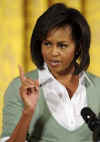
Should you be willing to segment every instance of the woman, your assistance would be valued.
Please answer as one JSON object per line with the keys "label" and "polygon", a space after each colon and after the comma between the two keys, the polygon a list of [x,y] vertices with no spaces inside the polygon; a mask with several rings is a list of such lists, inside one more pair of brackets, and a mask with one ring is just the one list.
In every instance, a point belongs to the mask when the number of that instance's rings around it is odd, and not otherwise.
{"label": "woman", "polygon": [[92,74],[86,72],[90,62],[89,50],[90,46],[90,29],[88,24],[86,20],[78,10],[71,8],[66,7],[63,3],[57,3],[50,7],[44,14],[40,16],[37,22],[33,31],[31,42],[31,53],[33,61],[36,65],[37,69],[24,75],[24,72],[21,66],[19,66],[20,77],[16,78],[9,86],[5,94],[4,111],[3,126],[2,141],[13,142],[23,142],[26,140],[30,142],[76,142],[92,142],[92,132],[88,128],[81,116],[80,112],[85,106],[89,106],[97,114],[99,113],[100,105],[99,101],[100,95],[100,86],[99,88],[100,79]]}

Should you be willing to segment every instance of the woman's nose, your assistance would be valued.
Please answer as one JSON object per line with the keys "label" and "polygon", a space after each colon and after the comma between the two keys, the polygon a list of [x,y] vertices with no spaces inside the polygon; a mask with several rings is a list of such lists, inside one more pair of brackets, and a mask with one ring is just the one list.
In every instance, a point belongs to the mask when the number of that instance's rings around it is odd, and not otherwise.
{"label": "woman's nose", "polygon": [[52,54],[54,56],[58,56],[59,54],[59,52],[57,46],[56,45],[52,47],[51,55]]}

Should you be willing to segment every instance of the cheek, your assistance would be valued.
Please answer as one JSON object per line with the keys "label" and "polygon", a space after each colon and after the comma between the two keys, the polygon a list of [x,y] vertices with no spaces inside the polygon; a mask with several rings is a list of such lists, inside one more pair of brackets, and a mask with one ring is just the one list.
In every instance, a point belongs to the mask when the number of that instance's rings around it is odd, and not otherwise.
{"label": "cheek", "polygon": [[69,62],[72,61],[75,55],[74,51],[75,53],[74,49],[73,51],[69,51],[64,53],[64,56],[61,56],[64,58],[62,59]]}
{"label": "cheek", "polygon": [[70,52],[72,51],[69,52],[69,57],[72,57],[72,59],[75,55],[75,51]]}
{"label": "cheek", "polygon": [[41,52],[44,59],[47,57],[47,52],[42,46]]}

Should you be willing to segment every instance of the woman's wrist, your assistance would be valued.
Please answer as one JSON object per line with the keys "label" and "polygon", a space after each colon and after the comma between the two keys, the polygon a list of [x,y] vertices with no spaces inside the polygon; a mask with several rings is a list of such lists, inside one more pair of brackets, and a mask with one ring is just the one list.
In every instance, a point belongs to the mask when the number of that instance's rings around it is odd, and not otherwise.
{"label": "woman's wrist", "polygon": [[28,116],[32,116],[34,112],[35,111],[31,108],[24,108],[23,111],[23,115]]}

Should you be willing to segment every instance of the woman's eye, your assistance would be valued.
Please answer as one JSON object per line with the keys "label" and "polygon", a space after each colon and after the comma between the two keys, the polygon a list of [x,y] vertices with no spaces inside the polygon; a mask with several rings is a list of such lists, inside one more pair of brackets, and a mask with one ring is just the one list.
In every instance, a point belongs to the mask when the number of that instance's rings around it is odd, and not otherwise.
{"label": "woman's eye", "polygon": [[46,46],[51,46],[51,43],[49,42],[43,42],[43,45]]}
{"label": "woman's eye", "polygon": [[58,47],[62,49],[67,48],[69,46],[66,44],[59,44]]}

